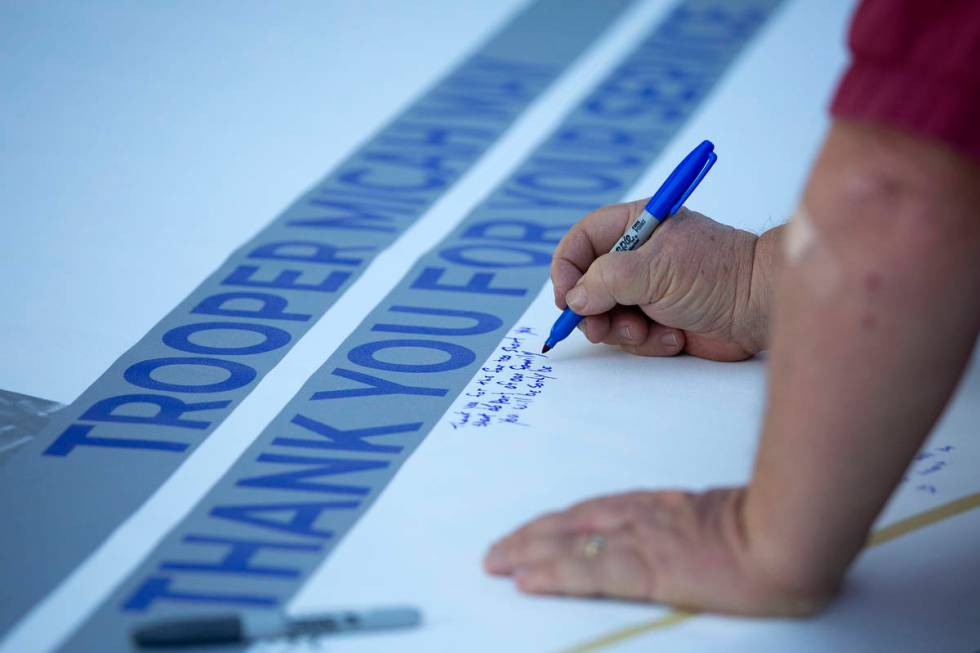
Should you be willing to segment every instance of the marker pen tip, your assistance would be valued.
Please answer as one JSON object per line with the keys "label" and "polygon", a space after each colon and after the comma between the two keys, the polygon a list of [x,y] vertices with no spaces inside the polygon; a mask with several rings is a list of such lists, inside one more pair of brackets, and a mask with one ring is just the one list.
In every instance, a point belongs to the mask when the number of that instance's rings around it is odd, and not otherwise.
{"label": "marker pen tip", "polygon": [[547,343],[543,345],[542,352],[543,353],[547,353],[551,348]]}

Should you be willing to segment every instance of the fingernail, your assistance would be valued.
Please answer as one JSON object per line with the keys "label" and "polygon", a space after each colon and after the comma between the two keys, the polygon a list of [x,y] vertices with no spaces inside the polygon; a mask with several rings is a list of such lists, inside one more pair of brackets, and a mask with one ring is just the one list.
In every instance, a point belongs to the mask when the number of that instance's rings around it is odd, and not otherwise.
{"label": "fingernail", "polygon": [[621,338],[628,341],[632,339],[630,328],[627,326],[623,326],[619,331]]}
{"label": "fingernail", "polygon": [[566,297],[566,301],[570,308],[575,311],[582,309],[584,309],[587,303],[587,290],[582,286],[576,286],[567,293]]}
{"label": "fingernail", "polygon": [[680,345],[679,340],[675,333],[671,332],[662,336],[661,341],[663,345],[669,348],[676,348]]}

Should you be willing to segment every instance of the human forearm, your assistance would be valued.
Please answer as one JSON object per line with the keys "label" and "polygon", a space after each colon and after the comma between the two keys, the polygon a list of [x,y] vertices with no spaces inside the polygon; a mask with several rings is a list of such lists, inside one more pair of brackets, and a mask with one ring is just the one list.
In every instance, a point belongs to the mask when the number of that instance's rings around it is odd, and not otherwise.
{"label": "human forearm", "polygon": [[976,339],[980,313],[976,299],[980,294],[980,224],[977,168],[935,146],[887,131],[840,123],[834,127],[812,175],[801,210],[786,236],[785,259],[777,286],[768,407],[762,441],[744,509],[748,554],[777,585],[803,596],[832,592],[847,565],[863,544],[871,524],[949,398]]}
{"label": "human forearm", "polygon": [[[836,124],[810,179],[803,204],[809,212],[757,239],[690,216],[672,218],[647,245],[648,262],[637,258],[617,271],[606,257],[605,270],[592,281],[633,279],[653,261],[673,270],[693,270],[694,290],[724,291],[727,324],[755,326],[726,333],[718,360],[741,359],[766,346],[770,303],[775,303],[769,401],[761,447],[750,486],[697,492],[643,491],[594,499],[532,521],[491,547],[484,564],[490,573],[513,576],[522,591],[650,600],[677,606],[742,614],[801,615],[816,610],[835,588],[846,566],[864,543],[870,525],[949,396],[973,346],[980,319],[980,174],[976,168],[938,148],[894,133]],[[699,320],[706,304],[696,300],[685,318]],[[652,319],[664,324],[660,304],[643,308]],[[717,248],[711,255],[690,257],[691,252],[707,243]],[[642,284],[639,301],[610,293],[621,305],[644,303]],[[594,283],[587,295],[603,299],[602,283]],[[683,333],[689,347],[701,334],[690,330]],[[705,299],[710,293],[686,292],[683,298]],[[721,256],[726,241],[737,256]],[[653,273],[645,287],[654,288],[659,277]]]}

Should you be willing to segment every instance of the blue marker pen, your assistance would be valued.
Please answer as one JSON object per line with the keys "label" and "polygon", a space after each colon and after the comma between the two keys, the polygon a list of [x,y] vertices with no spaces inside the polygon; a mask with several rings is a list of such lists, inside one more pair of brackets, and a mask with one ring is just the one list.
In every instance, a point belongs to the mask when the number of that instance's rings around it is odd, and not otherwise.
{"label": "blue marker pen", "polygon": [[[717,160],[717,155],[713,152],[714,146],[710,141],[705,140],[694,149],[674,170],[645,206],[644,210],[609,252],[630,251],[642,245],[662,222],[678,211]],[[541,352],[546,353],[571,333],[583,318],[567,307],[555,322]]]}

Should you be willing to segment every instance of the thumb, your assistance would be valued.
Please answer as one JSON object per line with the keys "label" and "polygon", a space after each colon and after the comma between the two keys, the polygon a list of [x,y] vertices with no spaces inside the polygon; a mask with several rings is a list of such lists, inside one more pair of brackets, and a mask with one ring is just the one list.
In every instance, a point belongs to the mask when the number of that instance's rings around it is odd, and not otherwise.
{"label": "thumb", "polygon": [[567,293],[565,298],[568,305],[578,315],[594,315],[606,312],[618,304],[625,306],[649,303],[650,276],[651,272],[646,252],[631,251],[629,252],[613,252],[597,258],[573,288]]}

